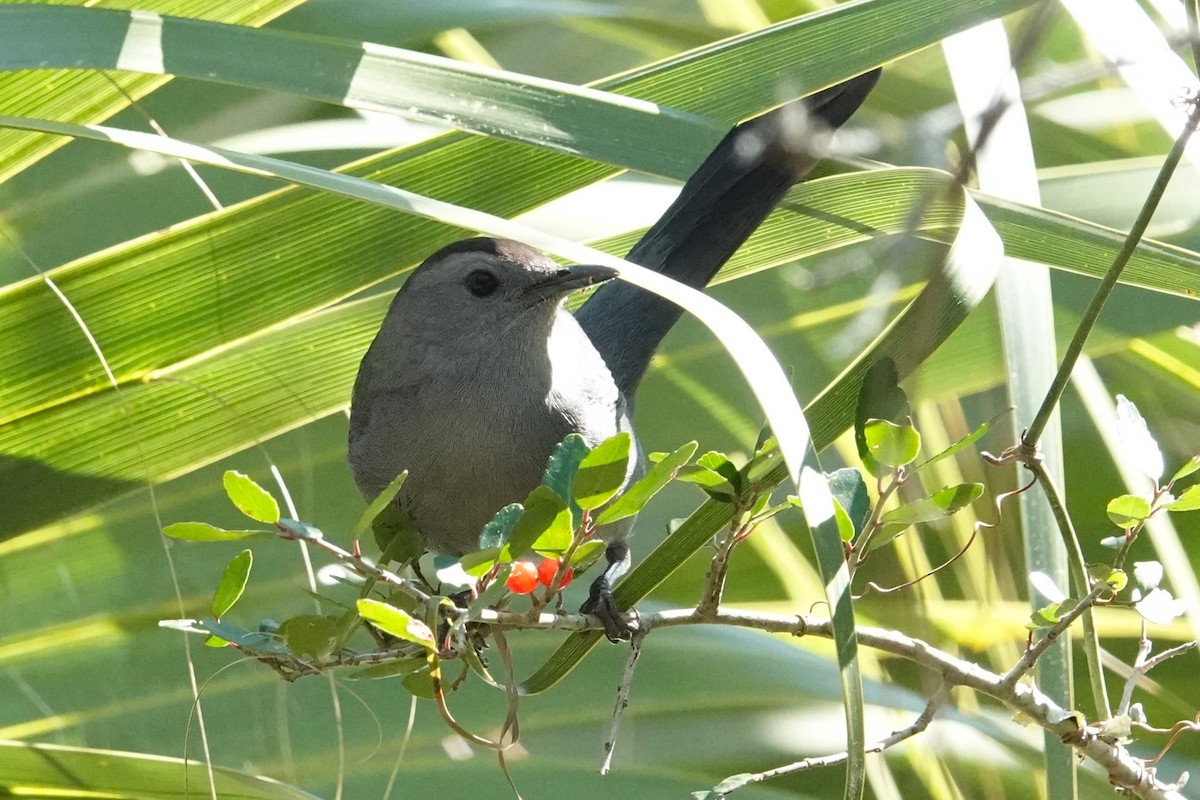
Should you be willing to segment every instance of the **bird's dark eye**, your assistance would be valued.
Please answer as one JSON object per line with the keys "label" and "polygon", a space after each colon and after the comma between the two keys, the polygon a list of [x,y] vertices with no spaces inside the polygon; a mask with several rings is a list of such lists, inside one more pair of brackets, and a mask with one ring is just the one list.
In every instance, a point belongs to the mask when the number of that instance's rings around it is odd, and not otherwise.
{"label": "bird's dark eye", "polygon": [[499,280],[496,275],[486,270],[475,270],[468,274],[464,282],[468,290],[474,295],[478,297],[485,297],[493,293],[499,287]]}

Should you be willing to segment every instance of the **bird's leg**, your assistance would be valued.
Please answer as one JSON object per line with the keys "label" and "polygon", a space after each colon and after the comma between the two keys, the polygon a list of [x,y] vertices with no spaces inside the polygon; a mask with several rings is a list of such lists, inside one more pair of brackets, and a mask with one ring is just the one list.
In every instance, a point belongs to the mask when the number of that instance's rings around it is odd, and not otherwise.
{"label": "bird's leg", "polygon": [[612,584],[629,569],[631,561],[628,545],[623,541],[616,541],[609,544],[605,553],[607,564],[605,570],[591,585],[589,596],[579,610],[583,613],[596,616],[604,626],[607,638],[614,643],[631,639],[633,629],[615,603],[612,593]]}

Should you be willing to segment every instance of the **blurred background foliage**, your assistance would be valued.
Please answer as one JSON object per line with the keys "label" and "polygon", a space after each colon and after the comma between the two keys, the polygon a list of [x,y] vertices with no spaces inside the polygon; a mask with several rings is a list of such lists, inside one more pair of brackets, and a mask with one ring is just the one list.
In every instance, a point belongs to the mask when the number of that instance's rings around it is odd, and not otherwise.
{"label": "blurred background foliage", "polygon": [[[312,679],[286,685],[264,667],[182,640],[157,621],[199,614],[235,547],[161,541],[160,523],[193,519],[239,527],[221,489],[220,472],[238,468],[270,486],[276,464],[302,517],[337,538],[363,509],[344,462],[349,380],[392,291],[433,245],[458,235],[382,209],[208,166],[196,169],[226,211],[217,211],[177,162],[100,143],[4,132],[0,145],[0,483],[0,738],[198,758],[203,752],[189,684],[189,659],[203,688],[204,721],[213,763],[275,778],[321,796],[381,797],[401,752],[395,797],[512,795],[492,756],[458,741],[427,702],[418,702],[412,736],[405,736],[411,699],[394,680]],[[354,171],[434,196],[488,208],[587,241],[646,228],[671,200],[682,175],[632,173],[516,143],[487,146],[429,124],[305,99],[300,75],[292,93],[120,72],[38,70],[0,74],[0,113],[145,129],[151,118],[171,136],[333,169],[365,158]],[[509,762],[525,797],[685,796],[725,777],[843,748],[840,696],[829,644],[722,629],[665,630],[647,642],[611,776],[595,775],[625,650],[600,648],[554,692],[521,701],[522,743]],[[101,2],[95,3],[401,47],[574,84],[589,83],[837,4],[799,0],[422,0],[330,0]],[[1132,223],[1171,137],[1132,100],[1070,18],[1061,12],[1021,64],[1044,207],[1119,230]],[[807,401],[827,385],[917,289],[937,236],[903,260],[882,236],[830,250],[815,242],[783,248],[784,233],[739,256],[741,271],[712,292],[759,328]],[[952,3],[903,44],[888,18],[915,4],[860,1],[866,26],[832,45],[846,60],[821,72],[798,51],[790,68],[768,76],[779,102],[895,58],[841,141],[858,155],[886,164],[952,169],[966,146],[939,37],[1028,3]],[[1168,287],[1119,286],[1089,347],[1103,397],[1122,392],[1137,403],[1168,455],[1168,472],[1200,449],[1200,359],[1191,291],[1200,265],[1194,166],[1175,180],[1149,235],[1183,250],[1157,249],[1184,276]],[[951,569],[909,591],[857,603],[860,622],[898,628],[997,670],[1012,664],[1024,645],[1028,602],[1018,517],[1011,510]],[[1037,797],[1041,738],[993,704],[961,692],[957,708],[916,740],[870,761],[872,797]],[[639,394],[638,427],[647,450],[666,450],[695,437],[703,448],[746,454],[762,424],[755,402],[729,359],[701,326],[685,318],[666,342]],[[988,300],[906,384],[931,454],[1008,407],[996,309]],[[823,595],[806,537],[782,515],[736,551],[726,601],[750,609],[805,612]],[[1063,405],[1067,499],[1089,559],[1104,559],[1105,502],[1126,489],[1081,393],[1069,391]],[[256,565],[238,623],[310,613],[302,562],[292,546],[254,542]],[[908,724],[936,685],[935,675],[864,651],[869,740]],[[975,520],[965,513],[905,534],[871,560],[868,577],[890,586],[941,562],[965,540]],[[1190,718],[1200,702],[1194,653],[1158,668],[1144,701],[1153,722]],[[635,558],[702,500],[697,490],[673,486],[638,519]],[[971,449],[937,467],[942,482],[981,481],[991,497],[1018,485],[1016,470],[987,468]],[[1096,282],[1059,268],[1052,275],[1059,343],[1069,335]],[[834,796],[843,778],[835,768],[741,790],[744,797]],[[467,727],[487,731],[503,720],[503,698],[475,682],[451,698]],[[1133,659],[1140,623],[1133,611],[1101,610],[1097,622],[1113,662]],[[707,563],[703,552],[665,583],[646,607],[694,603]],[[746,112],[714,111],[705,98],[738,95],[718,75],[679,94],[680,107],[728,126]],[[113,360],[122,393],[113,393],[87,339],[36,271],[52,275]],[[516,636],[518,674],[530,674],[554,647],[553,636]],[[1194,563],[1200,556],[1195,520],[1181,519],[1166,535]],[[1164,773],[1199,767],[1200,742],[1183,738],[1170,753]],[[1195,636],[1183,620],[1151,631],[1163,646]],[[827,469],[855,462],[846,436],[824,456]],[[998,452],[1017,434],[1006,420],[979,445]],[[843,199],[850,220],[873,204],[869,187]],[[17,761],[0,749],[0,786],[18,781]],[[165,778],[141,787],[162,797],[181,792]],[[1083,794],[1106,790],[1106,781],[1085,769]],[[1143,541],[1133,559],[1166,558]],[[989,502],[978,503],[978,516],[995,521]],[[865,165],[827,164],[824,175]],[[1150,756],[1162,740],[1134,745]],[[114,84],[140,99],[131,108]]]}

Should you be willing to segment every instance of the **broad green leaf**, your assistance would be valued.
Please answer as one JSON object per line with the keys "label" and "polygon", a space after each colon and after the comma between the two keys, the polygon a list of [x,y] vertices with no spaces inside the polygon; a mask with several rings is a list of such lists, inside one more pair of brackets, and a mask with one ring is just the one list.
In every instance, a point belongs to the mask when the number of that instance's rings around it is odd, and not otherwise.
{"label": "broad green leaf", "polygon": [[869,452],[874,459],[884,466],[892,468],[903,466],[912,463],[917,457],[920,447],[920,435],[911,424],[899,425],[883,419],[871,419],[864,426],[864,439]]}
{"label": "broad green leaf", "polygon": [[573,531],[569,524],[559,524],[553,525],[541,534],[532,544],[530,548],[533,552],[548,558],[562,558],[570,546],[573,535]]}
{"label": "broad green leaf", "polygon": [[1157,483],[1162,477],[1164,470],[1163,456],[1158,444],[1149,431],[1145,421],[1135,405],[1124,396],[1118,394],[1116,400],[1117,431],[1121,439],[1125,456],[1145,474]]}
{"label": "broad green leaf", "polygon": [[627,432],[621,432],[601,443],[587,453],[580,462],[572,486],[572,496],[581,509],[591,511],[607,502],[618,492],[625,481],[631,456],[632,436]]}
{"label": "broad green leaf", "polygon": [[890,466],[879,462],[869,445],[866,436],[866,427],[870,420],[886,420],[900,425],[911,417],[911,408],[906,394],[900,387],[897,366],[893,359],[885,357],[869,365],[863,377],[854,410],[855,441],[860,458],[868,473],[879,479],[891,473]]}
{"label": "broad green leaf", "polygon": [[1070,601],[1063,601],[1049,604],[1034,611],[1025,626],[1029,630],[1034,631],[1052,627],[1060,621],[1062,615],[1074,607],[1074,603]]}
{"label": "broad green leaf", "polygon": [[316,796],[277,781],[203,763],[194,758],[187,759],[103,749],[91,749],[45,743],[0,740],[0,758],[5,782],[26,797],[36,798],[105,797],[117,798],[182,796],[181,786],[189,785],[207,794],[210,768],[216,796],[244,800],[317,800]]}
{"label": "broad green leaf", "polygon": [[571,556],[570,566],[578,571],[582,571],[586,569],[603,555],[607,547],[607,542],[599,539],[591,539],[579,545]]}
{"label": "broad green leaf", "polygon": [[434,699],[435,693],[431,676],[428,670],[423,670],[408,674],[403,679],[403,685],[406,690],[416,697],[424,699]]}
{"label": "broad green leaf", "polygon": [[236,603],[242,595],[249,577],[253,562],[252,550],[246,549],[234,557],[227,566],[222,578],[212,599],[211,610],[214,617],[219,618],[225,615]]}
{"label": "broad green leaf", "polygon": [[413,617],[406,612],[389,604],[368,598],[362,598],[357,601],[357,609],[360,616],[384,632],[396,637],[433,649],[436,645],[433,633],[423,621]]}
{"label": "broad green leaf", "polygon": [[[396,562],[403,564],[416,560],[425,550],[424,540],[411,515],[401,504],[391,503],[382,507],[371,519],[369,523],[376,543],[380,551],[380,563]],[[368,515],[364,513],[359,522]]]}
{"label": "broad green leaf", "polygon": [[1190,511],[1200,509],[1200,484],[1194,484],[1181,493],[1177,498],[1166,506],[1167,509],[1174,511]]}
{"label": "broad green leaf", "polygon": [[214,620],[203,620],[201,626],[206,630],[223,640],[235,645],[248,652],[272,655],[287,655],[290,651],[281,643],[277,625],[274,630],[265,630],[251,631],[224,621]]}
{"label": "broad green leaf", "polygon": [[955,513],[967,506],[983,494],[983,484],[967,483],[944,488],[922,499],[903,505],[884,514],[881,520],[885,525],[909,525],[937,520]]}
{"label": "broad green leaf", "polygon": [[525,555],[545,535],[550,535],[548,541],[558,542],[564,534],[569,542],[572,531],[572,522],[570,512],[565,502],[551,488],[544,486],[537,486],[526,498],[523,512],[513,525],[509,540],[502,548],[500,560],[507,562]]}
{"label": "broad green leaf", "polygon": [[[556,445],[548,461],[547,466],[542,478],[542,484],[551,487],[565,502],[572,503],[571,485],[581,462],[590,449],[580,434],[570,434]],[[577,510],[573,508],[573,513]]]}
{"label": "broad green leaf", "polygon": [[525,510],[521,503],[510,504],[499,510],[485,526],[479,537],[478,543],[480,550],[489,550],[494,549],[498,551],[509,542],[515,525]]}
{"label": "broad green leaf", "polygon": [[270,532],[257,530],[225,530],[205,523],[195,522],[185,522],[181,523],[174,523],[164,526],[163,533],[170,537],[184,540],[201,542],[230,541],[268,534]]}
{"label": "broad green leaf", "polygon": [[385,508],[389,506],[399,493],[408,476],[409,471],[405,470],[395,477],[368,505],[357,521],[351,533],[352,538],[357,539],[376,521]]}
{"label": "broad green leaf", "polygon": [[485,574],[497,563],[501,551],[499,547],[492,547],[464,554],[459,561],[464,572],[476,578],[481,577]]}
{"label": "broad green leaf", "polygon": [[227,496],[242,513],[254,520],[270,524],[278,522],[280,518],[279,505],[272,495],[260,486],[248,476],[238,471],[230,470],[223,474],[223,483]]}
{"label": "broad green leaf", "polygon": [[1128,576],[1126,572],[1118,569],[1114,569],[1110,566],[1105,564],[1094,564],[1088,566],[1088,574],[1094,581],[1106,583],[1113,592],[1119,592],[1123,590],[1128,583]]}
{"label": "broad green leaf", "polygon": [[322,615],[301,615],[283,621],[280,626],[279,635],[290,652],[297,657],[319,660],[330,655],[338,640],[338,618]]}
{"label": "broad green leaf", "polygon": [[1200,469],[1200,454],[1190,459],[1173,474],[1172,482],[1188,476]]}
{"label": "broad green leaf", "polygon": [[679,469],[690,461],[698,447],[698,443],[693,441],[685,444],[670,454],[664,454],[642,478],[629,487],[611,504],[596,517],[596,525],[603,525],[638,514],[652,498],[672,480]]}
{"label": "broad green leaf", "polygon": [[[831,494],[845,515],[845,523],[850,524],[851,538],[860,533],[870,511],[870,498],[865,481],[858,470],[851,468],[842,468],[827,476]],[[845,536],[843,530],[843,540],[850,541]]]}
{"label": "broad green leaf", "polygon": [[[0,74],[0,114],[41,116],[78,122],[100,122],[166,83],[170,77],[124,71],[107,73],[107,78],[97,70],[72,69],[78,63],[72,62],[54,70],[41,68]],[[271,0],[249,3],[226,0],[139,0],[136,4],[145,27],[149,14],[180,14],[199,19],[249,26],[261,25],[301,4],[303,0]],[[8,21],[0,24],[0,36],[16,37],[28,56],[52,48],[73,51],[85,58],[104,51],[110,59],[118,57],[123,48],[107,46],[110,37],[119,36],[129,32],[97,21],[71,29],[32,31]],[[19,172],[65,144],[63,140],[14,131],[0,131],[0,183]],[[110,0],[100,0],[86,4],[93,7],[122,5]],[[0,48],[15,55],[16,48],[10,39]],[[141,64],[153,64],[155,59],[140,58]],[[28,66],[48,67],[48,63]],[[124,70],[134,66],[127,61]],[[145,39],[134,35],[131,40]]]}
{"label": "broad green leaf", "polygon": [[675,479],[683,482],[696,484],[712,497],[723,502],[733,502],[736,497],[736,490],[726,477],[715,471],[699,464],[688,464],[680,467],[676,472]]}
{"label": "broad green leaf", "polygon": [[1151,512],[1150,502],[1146,498],[1134,495],[1122,495],[1110,501],[1107,506],[1106,511],[1111,521],[1119,527],[1127,529],[1133,528],[1149,517]]}
{"label": "broad green leaf", "polygon": [[740,490],[741,484],[741,476],[738,469],[724,453],[710,451],[697,458],[697,465],[704,467],[719,474],[727,480],[736,490]]}
{"label": "broad green leaf", "polygon": [[857,532],[853,523],[849,515],[839,500],[834,496],[834,503],[835,515],[838,531],[843,541],[848,543],[853,541]]}

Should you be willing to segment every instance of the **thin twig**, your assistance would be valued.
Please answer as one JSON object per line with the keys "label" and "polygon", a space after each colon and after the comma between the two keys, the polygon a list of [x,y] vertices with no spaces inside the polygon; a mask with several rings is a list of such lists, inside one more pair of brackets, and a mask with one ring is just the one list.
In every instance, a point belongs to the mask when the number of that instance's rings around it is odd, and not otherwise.
{"label": "thin twig", "polygon": [[641,654],[645,632],[640,629],[633,634],[621,681],[618,687],[617,697],[609,732],[604,747],[604,756],[599,772],[602,776],[609,772],[623,714],[628,705],[630,690],[635,669]]}
{"label": "thin twig", "polygon": [[1097,321],[1101,311],[1124,269],[1141,241],[1174,172],[1183,157],[1188,142],[1200,123],[1200,103],[1193,98],[1191,111],[1187,123],[1168,154],[1142,207],[1121,248],[1098,287],[1082,317],[1073,337],[1064,354],[1060,366],[1036,416],[1023,437],[1025,443],[1035,443],[1039,440],[1054,410],[1057,406],[1086,341]]}
{"label": "thin twig", "polygon": [[1169,659],[1189,651],[1197,646],[1197,641],[1192,641],[1183,643],[1149,658],[1152,643],[1145,637],[1144,628],[1136,658],[1125,684],[1120,705],[1118,711],[1118,715],[1128,715],[1134,689],[1143,676],[1160,664]]}
{"label": "thin twig", "polygon": [[361,577],[373,579],[391,586],[404,592],[422,602],[429,602],[432,597],[416,587],[413,582],[390,571],[379,567],[363,558],[342,548],[323,536],[302,536],[284,526],[278,526],[280,538],[296,540],[306,542],[328,553]]}
{"label": "thin twig", "polygon": [[[1087,570],[1079,538],[1056,486],[1040,458],[1024,462],[1042,489],[1063,541],[1074,593],[1081,595],[1088,590]],[[1099,638],[1090,606],[1084,612],[1081,623],[1083,638],[1082,646],[1088,666],[1088,676],[1097,715],[1107,719],[1112,716],[1100,653]]]}
{"label": "thin twig", "polygon": [[1035,665],[1037,661],[1070,626],[1077,619],[1087,611],[1099,600],[1100,596],[1111,590],[1105,583],[1098,583],[1077,605],[1059,619],[1033,646],[1029,647],[1014,666],[1006,674],[1003,680],[1004,684],[1010,686],[1014,685]]}

